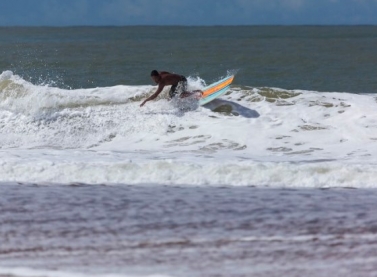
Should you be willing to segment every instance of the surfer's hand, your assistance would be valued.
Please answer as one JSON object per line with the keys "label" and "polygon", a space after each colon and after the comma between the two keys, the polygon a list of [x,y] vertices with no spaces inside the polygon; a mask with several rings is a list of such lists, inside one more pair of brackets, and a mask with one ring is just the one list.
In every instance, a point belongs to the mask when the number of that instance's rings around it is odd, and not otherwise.
{"label": "surfer's hand", "polygon": [[140,107],[144,106],[147,101],[146,100],[144,101],[140,104]]}

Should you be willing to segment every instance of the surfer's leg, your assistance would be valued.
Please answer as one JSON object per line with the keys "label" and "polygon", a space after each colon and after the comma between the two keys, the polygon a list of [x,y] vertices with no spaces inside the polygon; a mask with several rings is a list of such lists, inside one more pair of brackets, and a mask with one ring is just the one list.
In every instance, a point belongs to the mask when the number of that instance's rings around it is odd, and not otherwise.
{"label": "surfer's leg", "polygon": [[190,95],[191,95],[191,93],[187,91],[187,79],[183,76],[181,76],[181,81],[176,85],[171,86],[171,88],[169,92],[169,95],[172,99],[175,95],[179,94],[179,97],[182,98],[186,97]]}
{"label": "surfer's leg", "polygon": [[183,93],[184,94],[188,93],[187,88],[187,79],[183,76],[181,76],[181,80],[178,84],[177,91],[180,95],[181,97]]}
{"label": "surfer's leg", "polygon": [[173,98],[177,93],[177,85],[173,85],[172,87],[171,85],[171,88],[169,92],[170,99],[171,98]]}
{"label": "surfer's leg", "polygon": [[200,99],[202,96],[203,92],[200,90],[195,90],[191,92],[186,91],[186,92],[180,94],[180,98],[191,97],[195,97],[193,98]]}
{"label": "surfer's leg", "polygon": [[182,77],[181,82],[179,82],[179,83],[181,87],[181,93],[185,93],[187,92],[187,88],[188,84],[187,85],[187,80],[184,76],[180,76]]}

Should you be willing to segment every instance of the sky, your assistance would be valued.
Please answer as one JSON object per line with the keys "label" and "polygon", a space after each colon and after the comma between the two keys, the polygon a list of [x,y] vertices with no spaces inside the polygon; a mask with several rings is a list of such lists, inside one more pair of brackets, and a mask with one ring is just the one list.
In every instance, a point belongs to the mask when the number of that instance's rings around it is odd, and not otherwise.
{"label": "sky", "polygon": [[83,25],[104,26],[143,25],[344,25],[377,24],[377,0],[0,0],[0,26],[79,26]]}

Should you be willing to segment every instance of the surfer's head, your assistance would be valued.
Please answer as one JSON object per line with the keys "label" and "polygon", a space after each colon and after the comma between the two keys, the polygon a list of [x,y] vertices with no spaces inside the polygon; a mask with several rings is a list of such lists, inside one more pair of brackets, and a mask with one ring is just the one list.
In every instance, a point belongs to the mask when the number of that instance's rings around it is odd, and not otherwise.
{"label": "surfer's head", "polygon": [[152,70],[151,74],[151,78],[157,83],[159,82],[160,78],[160,76],[157,70]]}

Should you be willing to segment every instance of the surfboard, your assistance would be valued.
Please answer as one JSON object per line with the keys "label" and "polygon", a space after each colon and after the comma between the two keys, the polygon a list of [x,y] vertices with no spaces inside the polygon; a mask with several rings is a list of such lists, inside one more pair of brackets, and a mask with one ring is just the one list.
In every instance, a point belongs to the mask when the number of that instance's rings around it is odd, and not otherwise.
{"label": "surfboard", "polygon": [[234,75],[231,75],[216,82],[206,87],[202,90],[187,91],[180,94],[180,98],[193,98],[199,100],[199,105],[204,105],[219,97],[227,92],[234,78]]}
{"label": "surfboard", "polygon": [[234,78],[234,75],[231,75],[216,82],[204,88],[203,91],[202,95],[199,101],[199,105],[204,105],[217,98],[224,94],[228,91],[231,84]]}

